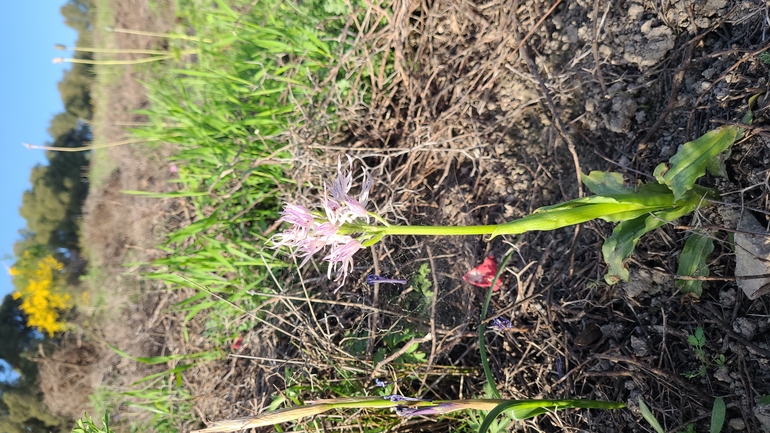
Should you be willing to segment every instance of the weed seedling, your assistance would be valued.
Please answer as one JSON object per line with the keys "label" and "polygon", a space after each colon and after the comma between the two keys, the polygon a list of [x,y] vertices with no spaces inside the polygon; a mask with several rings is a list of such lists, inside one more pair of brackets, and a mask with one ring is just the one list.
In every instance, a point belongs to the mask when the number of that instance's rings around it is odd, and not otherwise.
{"label": "weed seedling", "polygon": [[701,364],[697,370],[684,373],[683,375],[688,378],[701,377],[705,377],[708,367],[715,365],[720,368],[725,368],[725,364],[726,360],[723,354],[711,357],[706,354],[705,347],[707,341],[702,327],[697,327],[694,333],[688,336],[688,343],[692,349],[696,358]]}
{"label": "weed seedling", "polygon": [[433,284],[429,277],[431,270],[427,263],[423,263],[420,267],[416,275],[412,277],[412,286],[417,293],[421,294],[421,305],[429,307],[433,296],[433,290],[429,290],[432,288]]}

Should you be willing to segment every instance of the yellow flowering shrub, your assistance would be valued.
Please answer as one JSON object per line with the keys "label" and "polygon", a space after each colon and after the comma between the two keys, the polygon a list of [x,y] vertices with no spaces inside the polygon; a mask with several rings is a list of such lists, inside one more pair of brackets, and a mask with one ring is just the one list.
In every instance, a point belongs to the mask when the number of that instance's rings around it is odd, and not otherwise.
{"label": "yellow flowering shrub", "polygon": [[60,313],[72,307],[70,296],[61,290],[60,282],[63,265],[50,254],[44,256],[36,261],[29,253],[25,252],[22,258],[9,270],[15,281],[18,290],[12,294],[15,299],[21,298],[22,302],[20,307],[27,316],[28,325],[37,329],[42,332],[52,336],[57,332],[63,331],[67,328],[66,323],[61,320]]}

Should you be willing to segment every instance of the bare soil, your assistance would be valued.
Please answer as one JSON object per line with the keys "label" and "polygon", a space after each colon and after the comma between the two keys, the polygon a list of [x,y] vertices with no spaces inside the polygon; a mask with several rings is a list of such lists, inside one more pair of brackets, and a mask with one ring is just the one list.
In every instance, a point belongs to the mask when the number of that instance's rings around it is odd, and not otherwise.
{"label": "bare soil", "polygon": [[[357,80],[367,80],[374,87],[371,102],[356,104],[355,95],[342,92],[321,103],[347,107],[345,128],[331,131],[318,113],[292,139],[297,160],[296,177],[317,183],[335,167],[337,154],[348,153],[373,169],[377,180],[373,201],[379,213],[394,222],[417,224],[488,224],[524,216],[538,207],[576,198],[582,191],[576,174],[593,170],[622,171],[630,183],[649,181],[653,168],[675,153],[678,146],[719,125],[740,120],[752,94],[766,91],[769,67],[757,57],[769,48],[765,3],[728,0],[654,2],[650,1],[482,2],[434,1],[395,2],[385,28],[373,28],[384,12],[373,9],[365,20],[351,20],[350,29],[363,35],[361,44],[340,66],[355,89]],[[725,398],[729,431],[770,431],[770,413],[755,400],[770,393],[770,313],[766,296],[750,301],[731,280],[706,282],[701,300],[677,293],[673,279],[687,227],[704,226],[719,241],[710,263],[712,275],[728,277],[735,274],[727,222],[715,211],[707,209],[644,237],[629,264],[632,282],[606,286],[600,246],[613,227],[601,221],[545,233],[528,233],[513,239],[454,238],[437,240],[418,238],[386,239],[361,256],[351,282],[336,295],[314,265],[308,267],[304,286],[292,275],[280,281],[287,294],[303,295],[305,286],[325,304],[286,303],[270,321],[275,327],[249,330],[236,354],[255,358],[230,357],[223,364],[207,363],[185,377],[204,421],[243,417],[259,412],[287,382],[342,377],[337,365],[357,366],[366,375],[399,381],[387,366],[373,373],[371,360],[387,334],[407,327],[436,337],[419,348],[428,355],[428,364],[414,370],[422,380],[403,380],[402,392],[428,397],[455,398],[481,394],[482,383],[476,333],[483,291],[463,283],[461,275],[491,254],[500,259],[510,246],[517,248],[502,290],[492,298],[493,314],[511,318],[515,329],[487,334],[490,357],[500,393],[509,398],[591,398],[626,402],[631,410],[562,412],[517,425],[526,431],[650,431],[638,412],[637,397],[642,397],[668,431],[680,431],[689,423],[706,432],[714,397]],[[161,153],[148,157],[137,147],[116,148],[115,159],[126,164],[102,190],[90,194],[84,230],[89,243],[103,246],[104,267],[118,270],[129,247],[150,253],[157,233],[149,229],[183,223],[178,208],[121,195],[118,189],[163,189],[168,176]],[[707,177],[704,184],[720,188],[726,207],[751,212],[767,227],[770,151],[767,139],[765,102],[762,96],[749,137],[736,144],[727,162],[728,180]],[[159,294],[120,307],[137,313],[128,323],[141,323],[146,337],[130,337],[116,329],[105,330],[105,339],[144,356],[206,346],[203,340],[182,344],[178,322],[160,308],[173,301]],[[362,281],[370,271],[411,278],[423,263],[429,263],[438,296],[434,307],[419,309],[409,295],[388,286],[373,290]],[[154,22],[139,13],[145,2],[114,1],[119,24],[129,28],[162,29],[171,21]],[[136,120],[128,112],[145,104],[133,76],[128,73],[113,107],[119,119]],[[701,361],[686,339],[701,326],[707,341]],[[394,73],[376,68],[371,54],[391,52],[396,64]],[[341,359],[340,346],[348,348],[355,336],[365,342],[359,359]],[[446,431],[446,425],[410,419],[400,429]],[[126,47],[153,43],[138,39],[124,41]],[[114,362],[99,362],[100,368],[110,369]],[[688,377],[703,366],[706,374]],[[103,132],[118,139],[122,131]]]}

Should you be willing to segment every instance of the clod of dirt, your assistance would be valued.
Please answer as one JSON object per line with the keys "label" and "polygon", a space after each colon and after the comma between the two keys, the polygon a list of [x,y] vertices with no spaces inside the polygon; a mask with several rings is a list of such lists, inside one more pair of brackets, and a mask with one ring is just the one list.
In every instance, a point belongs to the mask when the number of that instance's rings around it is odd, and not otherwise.
{"label": "clod of dirt", "polygon": [[621,323],[614,322],[607,324],[600,327],[603,335],[609,338],[613,339],[618,340],[622,339],[623,335],[625,332],[625,327]]}
{"label": "clod of dirt", "polygon": [[741,317],[737,318],[733,324],[733,330],[738,333],[750,340],[756,336],[758,327],[757,323],[745,317]]}
{"label": "clod of dirt", "polygon": [[714,378],[720,381],[727,383],[732,383],[733,381],[732,377],[730,375],[728,370],[724,368],[719,368],[715,370],[714,374]]}
{"label": "clod of dirt", "polygon": [[636,115],[637,107],[636,101],[628,95],[622,93],[612,99],[612,108],[609,113],[603,114],[607,129],[613,132],[620,133],[627,133],[630,129],[630,119]]}
{"label": "clod of dirt", "polygon": [[731,307],[735,304],[736,300],[736,290],[731,288],[727,290],[719,292],[719,297],[720,305],[727,307]]}
{"label": "clod of dirt", "polygon": [[648,20],[642,24],[640,29],[641,34],[630,35],[626,41],[625,48],[624,59],[628,62],[638,65],[641,69],[653,66],[662,60],[668,52],[674,47],[675,41],[675,36],[672,30],[666,26],[653,20]]}
{"label": "clod of dirt", "polygon": [[766,433],[770,433],[770,405],[758,404],[753,409],[754,414],[761,425],[762,430]]}
{"label": "clod of dirt", "polygon": [[659,292],[664,284],[671,280],[665,273],[652,269],[645,269],[633,270],[630,271],[630,281],[622,285],[622,289],[625,291],[627,296],[634,299],[643,298],[647,295],[653,295]]}
{"label": "clod of dirt", "polygon": [[631,336],[631,346],[635,356],[639,357],[643,357],[647,355],[649,350],[646,341],[642,338],[637,337],[635,336]]}
{"label": "clod of dirt", "polygon": [[[766,274],[770,274],[770,237],[767,236],[767,232],[751,214],[744,212],[738,225],[738,231],[755,233],[759,235],[753,235],[742,233],[736,233],[734,237],[736,245],[736,263],[735,276],[750,276]],[[759,279],[752,279],[738,280],[737,284],[750,299],[755,299],[762,295],[770,292],[770,287],[762,288],[770,285],[770,278],[763,278]]]}
{"label": "clod of dirt", "polygon": [[729,420],[728,424],[730,429],[736,431],[741,431],[745,429],[746,425],[744,420],[740,418],[734,418],[730,420]]}
{"label": "clod of dirt", "polygon": [[[703,29],[711,25],[712,18],[721,16],[726,12],[727,0],[708,0],[694,3],[689,1],[681,0],[668,3],[665,13],[666,20],[669,24],[678,26],[687,29],[690,33],[694,33],[699,29]],[[692,10],[687,9],[692,8]]]}

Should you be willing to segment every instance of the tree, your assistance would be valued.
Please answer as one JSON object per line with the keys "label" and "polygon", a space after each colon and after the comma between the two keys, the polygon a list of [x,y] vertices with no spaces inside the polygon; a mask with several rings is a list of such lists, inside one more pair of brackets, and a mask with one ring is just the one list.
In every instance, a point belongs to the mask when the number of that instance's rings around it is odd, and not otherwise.
{"label": "tree", "polygon": [[62,422],[49,412],[46,409],[38,395],[29,391],[18,389],[7,389],[2,391],[2,400],[0,406],[0,432],[11,433],[49,433],[53,431],[57,431]]}
{"label": "tree", "polygon": [[[63,103],[67,112],[78,118],[89,119],[92,117],[92,108],[90,94],[90,87],[93,81],[93,74],[90,65],[80,64],[73,64],[70,70],[65,70],[62,80],[57,85]],[[75,57],[84,58],[82,54]],[[59,136],[52,136],[56,139]]]}
{"label": "tree", "polygon": [[[63,248],[74,251],[79,249],[78,239],[79,229],[77,221],[82,212],[81,208],[87,193],[87,183],[82,175],[83,169],[88,163],[88,155],[83,152],[48,152],[49,166],[38,165],[32,168],[30,179],[32,188],[23,194],[20,213],[27,221],[27,232],[26,240],[34,244],[49,245],[54,248]],[[77,128],[57,138],[52,145],[59,147],[80,147],[91,138],[90,130],[86,124],[80,124]]]}
{"label": "tree", "polygon": [[36,364],[23,355],[32,350],[37,341],[34,330],[28,326],[26,316],[20,308],[21,300],[14,299],[11,294],[4,296],[0,309],[0,334],[4,338],[0,338],[0,358],[4,359],[8,364],[22,375],[22,381],[32,382],[36,381],[37,371]]}
{"label": "tree", "polygon": [[56,114],[51,120],[48,130],[49,136],[56,138],[66,134],[78,127],[79,117],[67,111]]}
{"label": "tree", "polygon": [[80,33],[91,32],[93,28],[92,26],[93,18],[92,11],[94,10],[94,6],[91,0],[70,0],[60,8],[60,13],[65,19],[65,24]]}

